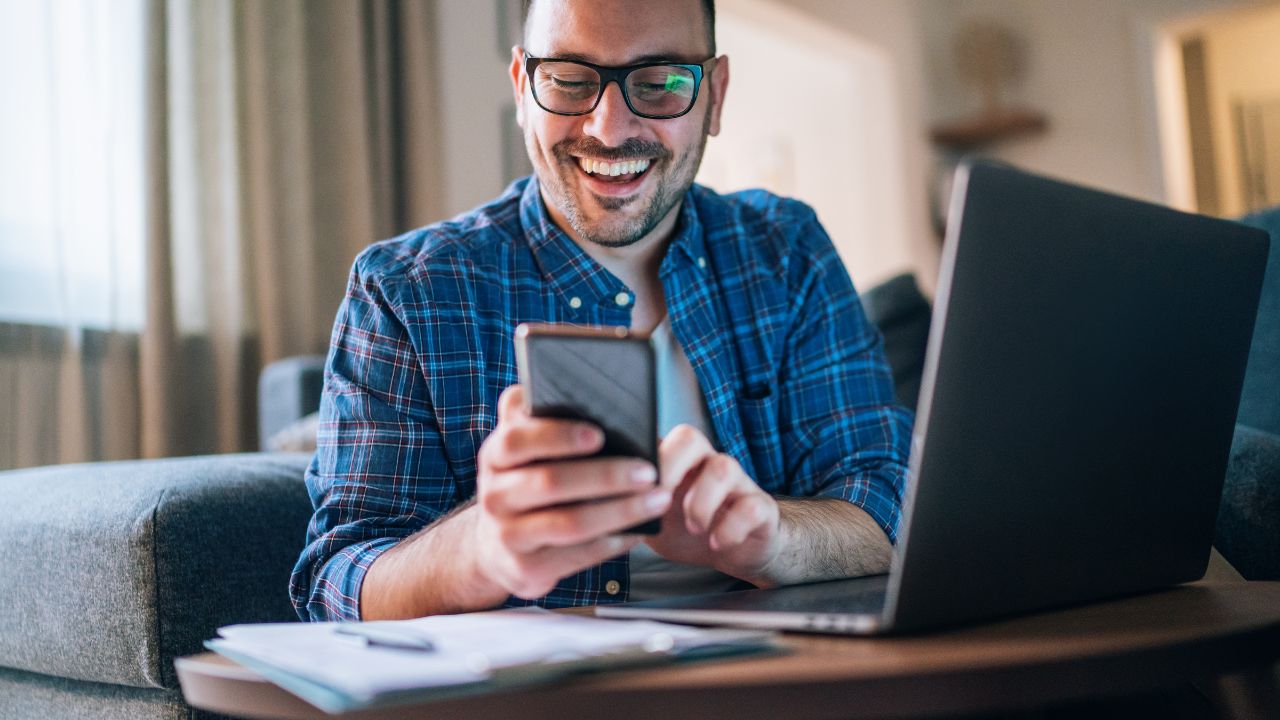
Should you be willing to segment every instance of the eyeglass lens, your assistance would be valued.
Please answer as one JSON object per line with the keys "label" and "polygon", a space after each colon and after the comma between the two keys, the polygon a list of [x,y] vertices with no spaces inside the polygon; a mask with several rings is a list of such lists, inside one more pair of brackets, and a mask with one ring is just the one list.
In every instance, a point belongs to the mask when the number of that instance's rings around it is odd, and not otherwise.
{"label": "eyeglass lens", "polygon": [[[690,69],[674,65],[654,65],[636,69],[626,76],[624,93],[633,111],[643,116],[668,116],[681,114],[689,109],[694,101],[696,79]],[[548,111],[562,113],[586,113],[593,109],[600,95],[601,76],[590,67],[567,61],[555,61],[540,63],[535,71],[534,86],[536,100]]]}

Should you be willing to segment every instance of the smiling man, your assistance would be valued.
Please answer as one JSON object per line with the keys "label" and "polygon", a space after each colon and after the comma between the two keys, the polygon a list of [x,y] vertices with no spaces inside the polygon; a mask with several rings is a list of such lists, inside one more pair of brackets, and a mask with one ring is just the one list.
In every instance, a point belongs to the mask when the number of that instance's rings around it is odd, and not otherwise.
{"label": "smiling man", "polygon": [[[299,614],[308,619],[384,619],[528,604],[566,606],[844,577],[886,571],[905,482],[911,416],[895,404],[878,334],[865,319],[845,268],[810,208],[758,191],[722,196],[693,183],[708,137],[718,133],[730,75],[728,58],[715,54],[713,1],[705,0],[538,0],[527,4],[523,47],[513,48],[510,75],[534,176],[516,182],[500,198],[465,215],[372,246],[357,258],[332,337],[316,455],[306,477],[316,511],[290,589]],[[602,434],[590,425],[528,416],[516,378],[512,334],[521,321],[623,326],[652,335],[659,356],[659,467],[631,459],[579,459],[601,448]],[[626,536],[622,530],[660,515],[663,531],[653,537]]]}

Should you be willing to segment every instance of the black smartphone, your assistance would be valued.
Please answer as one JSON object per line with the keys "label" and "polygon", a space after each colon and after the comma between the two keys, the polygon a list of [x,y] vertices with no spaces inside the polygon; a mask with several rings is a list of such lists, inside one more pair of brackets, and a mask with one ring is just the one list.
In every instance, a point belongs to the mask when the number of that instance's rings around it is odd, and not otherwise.
{"label": "black smartphone", "polygon": [[[631,333],[627,328],[525,323],[518,326],[515,333],[516,358],[520,383],[526,388],[527,409],[532,416],[563,418],[590,422],[600,427],[604,434],[604,445],[595,457],[638,457],[657,465],[658,436],[656,400],[656,372],[654,352],[649,337]],[[658,534],[661,520],[655,519],[624,530],[630,534]]]}

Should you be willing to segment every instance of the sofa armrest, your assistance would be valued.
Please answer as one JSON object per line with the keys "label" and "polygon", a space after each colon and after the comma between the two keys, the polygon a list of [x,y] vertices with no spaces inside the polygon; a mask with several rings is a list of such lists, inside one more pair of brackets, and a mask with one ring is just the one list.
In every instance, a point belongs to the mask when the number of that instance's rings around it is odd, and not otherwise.
{"label": "sofa armrest", "polygon": [[1236,430],[1215,532],[1215,544],[1223,555],[1247,580],[1280,580],[1280,435],[1241,425]]}
{"label": "sofa armrest", "polygon": [[0,666],[73,679],[142,687],[177,688],[173,657],[197,652],[218,627],[229,623],[297,620],[286,592],[290,573],[304,539],[312,508],[303,481],[308,455],[251,454],[59,466],[0,473],[0,505],[5,517],[0,534]]}

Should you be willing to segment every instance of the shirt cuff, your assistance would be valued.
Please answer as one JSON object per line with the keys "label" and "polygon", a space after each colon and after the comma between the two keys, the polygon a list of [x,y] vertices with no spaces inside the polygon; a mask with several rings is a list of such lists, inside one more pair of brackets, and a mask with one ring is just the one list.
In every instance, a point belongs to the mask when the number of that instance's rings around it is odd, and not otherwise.
{"label": "shirt cuff", "polygon": [[400,542],[401,538],[385,537],[350,544],[333,555],[321,568],[314,579],[307,608],[311,621],[360,621],[360,592],[365,576],[373,562],[383,553]]}
{"label": "shirt cuff", "polygon": [[905,474],[905,469],[899,470],[886,468],[875,472],[865,472],[833,478],[824,484],[817,496],[844,500],[864,510],[885,533],[891,544],[896,544],[901,517],[901,498],[893,488],[905,485],[900,478],[885,477],[886,474],[900,473]]}

